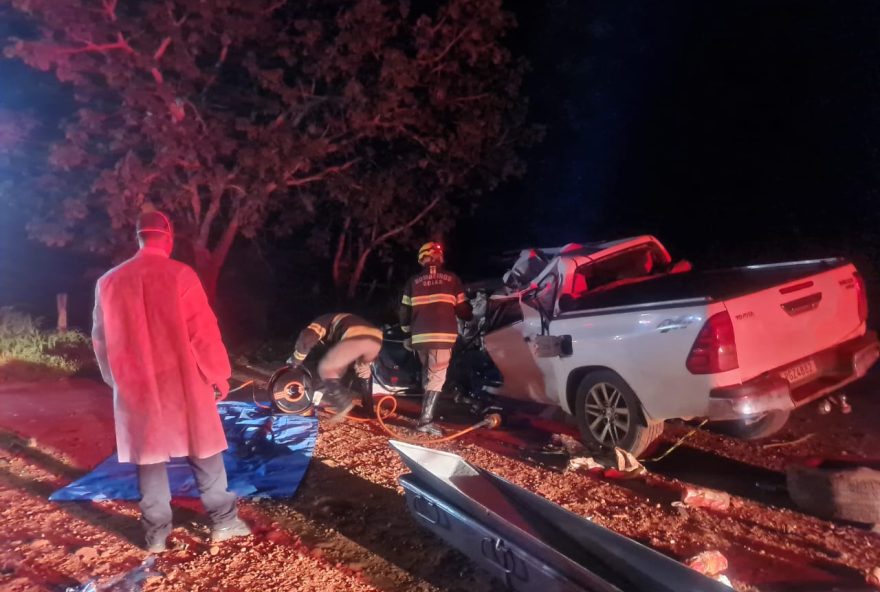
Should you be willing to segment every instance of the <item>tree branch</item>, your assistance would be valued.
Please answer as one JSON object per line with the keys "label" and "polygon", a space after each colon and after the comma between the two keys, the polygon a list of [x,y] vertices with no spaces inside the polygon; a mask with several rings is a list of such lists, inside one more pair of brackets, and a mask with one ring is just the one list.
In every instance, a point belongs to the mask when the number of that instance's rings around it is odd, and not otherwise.
{"label": "tree branch", "polygon": [[117,19],[116,14],[116,9],[118,0],[102,0],[102,6],[105,14],[111,22],[116,22]]}
{"label": "tree branch", "polygon": [[428,63],[434,63],[442,60],[451,50],[454,46],[464,35],[467,31],[469,27],[465,26],[452,40],[440,54],[435,57],[428,60],[422,60]]}
{"label": "tree branch", "polygon": [[346,244],[349,229],[351,222],[351,217],[346,217],[338,239],[336,251],[333,262],[332,274],[334,285],[338,288],[342,286],[341,275],[341,262]]}
{"label": "tree branch", "polygon": [[170,20],[173,25],[178,28],[184,24],[188,18],[189,14],[184,14],[184,16],[179,19],[175,18],[174,13],[173,2],[166,2],[166,7],[168,14]]}
{"label": "tree branch", "polygon": [[441,196],[437,196],[418,214],[408,222],[381,235],[364,248],[361,244],[360,251],[360,255],[354,270],[349,280],[347,294],[348,298],[354,298],[357,288],[366,266],[369,256],[378,245],[396,235],[401,233],[415,225],[421,220],[439,203]]}
{"label": "tree branch", "polygon": [[273,14],[277,10],[284,6],[287,2],[287,0],[280,0],[272,5],[264,11],[264,14]]}
{"label": "tree branch", "polygon": [[239,211],[236,210],[225,229],[216,247],[212,252],[212,258],[214,263],[218,269],[222,267],[228,255],[239,228]]}
{"label": "tree branch", "polygon": [[488,97],[490,95],[487,93],[482,93],[480,94],[462,97],[459,97],[452,100],[455,102],[467,102],[477,100]]}
{"label": "tree branch", "polygon": [[448,11],[446,11],[441,18],[433,28],[432,26],[431,33],[432,35],[436,34],[445,22],[447,19],[448,15]]}
{"label": "tree branch", "polygon": [[439,203],[441,196],[437,196],[417,215],[415,217],[405,224],[389,231],[381,235],[373,241],[369,248],[372,249],[383,242],[411,228],[421,220]]}
{"label": "tree branch", "polygon": [[61,49],[60,52],[67,55],[92,52],[105,53],[114,50],[121,50],[132,55],[134,52],[121,33],[117,33],[117,40],[115,43],[101,44],[95,44],[90,41],[84,41],[85,46],[78,48],[71,48]]}
{"label": "tree branch", "polygon": [[157,62],[161,60],[164,54],[172,42],[171,37],[165,37],[158,48],[153,57]]}
{"label": "tree branch", "polygon": [[284,182],[289,187],[301,186],[310,183],[321,180],[333,174],[340,173],[350,168],[361,159],[354,159],[341,165],[329,167],[319,173],[305,177],[295,178],[291,178],[295,171],[286,177]]}
{"label": "tree branch", "polygon": [[190,183],[187,187],[190,193],[190,204],[192,208],[194,216],[194,220],[197,225],[199,225],[201,221],[201,215],[202,211],[201,200],[197,183]]}
{"label": "tree branch", "polygon": [[215,193],[212,197],[211,202],[202,221],[199,233],[198,241],[201,246],[207,247],[209,237],[212,224],[220,209],[220,194]]}

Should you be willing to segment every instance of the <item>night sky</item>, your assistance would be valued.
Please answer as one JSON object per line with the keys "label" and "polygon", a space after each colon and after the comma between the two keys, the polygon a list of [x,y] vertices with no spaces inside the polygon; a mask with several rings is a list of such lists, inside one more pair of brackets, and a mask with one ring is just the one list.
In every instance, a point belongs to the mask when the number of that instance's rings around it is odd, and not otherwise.
{"label": "night sky", "polygon": [[[531,119],[548,127],[545,141],[528,153],[529,170],[525,178],[502,186],[449,240],[452,263],[468,278],[487,271],[486,256],[510,248],[612,238],[639,233],[653,233],[670,247],[674,256],[692,259],[699,267],[840,254],[850,256],[871,276],[880,265],[877,194],[880,171],[880,4],[874,1],[693,1],[633,2],[577,0],[508,0],[507,6],[516,13],[521,27],[510,40],[515,51],[531,60],[532,68],[525,90],[531,101]],[[52,294],[66,265],[55,267],[39,247],[23,243],[7,228],[3,230],[0,304],[22,300],[22,288],[10,292],[10,264],[19,275],[24,261],[33,256],[40,264],[28,284]],[[40,98],[42,81],[37,76],[8,76],[21,70],[0,63],[0,101],[33,100],[33,105],[57,109]]]}
{"label": "night sky", "polygon": [[[678,255],[704,265],[722,265],[834,254],[869,256],[880,264],[876,229],[880,219],[876,205],[880,139],[880,6],[875,2],[719,2],[679,1],[626,3],[577,1],[535,2],[512,2],[522,25],[515,44],[533,63],[528,88],[534,119],[547,125],[547,140],[531,154],[527,178],[498,192],[516,214],[489,243],[551,244],[652,232]],[[487,207],[462,234],[469,245],[486,225]]]}

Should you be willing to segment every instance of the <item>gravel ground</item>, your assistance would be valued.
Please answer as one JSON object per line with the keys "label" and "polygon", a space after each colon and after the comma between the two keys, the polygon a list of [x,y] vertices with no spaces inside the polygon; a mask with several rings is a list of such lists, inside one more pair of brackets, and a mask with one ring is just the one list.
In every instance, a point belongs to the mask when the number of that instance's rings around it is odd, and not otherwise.
{"label": "gravel ground", "polygon": [[[737,590],[764,591],[850,589],[864,585],[866,573],[880,564],[880,537],[864,528],[820,520],[797,511],[788,500],[780,471],[793,456],[876,456],[880,446],[880,378],[872,377],[850,391],[854,414],[818,415],[814,404],[798,411],[788,426],[770,442],[788,442],[814,434],[796,445],[766,447],[766,443],[742,442],[702,430],[662,461],[648,464],[649,474],[641,480],[613,481],[578,472],[563,472],[565,457],[533,454],[555,432],[571,431],[571,426],[544,421],[539,427],[513,418],[510,430],[478,432],[441,447],[618,532],[680,560],[705,550],[720,550],[731,563],[727,573]],[[215,545],[205,542],[208,529],[196,501],[175,501],[176,523],[172,551],[159,558],[156,569],[165,575],[148,579],[144,590],[286,590],[487,591],[501,588],[468,560],[413,524],[406,512],[397,479],[406,469],[387,444],[388,437],[373,423],[349,422],[322,426],[313,464],[294,499],[242,502],[242,516],[256,527],[254,536]],[[113,451],[113,436],[109,394],[103,387],[85,380],[0,386],[0,590],[60,590],[95,577],[104,580],[137,566],[143,559],[136,504],[116,502],[54,504],[46,500],[51,491],[84,473]],[[722,489],[733,495],[732,507],[726,512],[676,506],[684,482]],[[663,436],[667,445],[688,432],[691,427],[674,423]]]}

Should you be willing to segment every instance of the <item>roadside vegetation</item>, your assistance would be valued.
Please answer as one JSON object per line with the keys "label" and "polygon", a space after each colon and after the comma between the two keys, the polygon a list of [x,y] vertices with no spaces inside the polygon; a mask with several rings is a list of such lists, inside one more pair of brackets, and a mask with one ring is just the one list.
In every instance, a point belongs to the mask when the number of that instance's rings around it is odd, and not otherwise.
{"label": "roadside vegetation", "polygon": [[89,337],[80,331],[74,330],[60,331],[45,328],[42,320],[8,307],[1,307],[0,312],[0,382],[16,380],[30,380],[44,378],[59,378],[73,375],[95,366]]}

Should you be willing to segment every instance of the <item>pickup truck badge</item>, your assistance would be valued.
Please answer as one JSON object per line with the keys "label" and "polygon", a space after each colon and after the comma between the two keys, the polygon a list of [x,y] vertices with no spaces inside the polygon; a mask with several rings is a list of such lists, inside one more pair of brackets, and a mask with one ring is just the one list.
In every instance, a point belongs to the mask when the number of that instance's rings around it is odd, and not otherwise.
{"label": "pickup truck badge", "polygon": [[695,317],[688,315],[690,316],[683,316],[665,319],[659,323],[657,327],[661,333],[667,333],[674,330],[688,328],[693,322]]}

